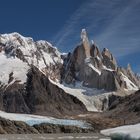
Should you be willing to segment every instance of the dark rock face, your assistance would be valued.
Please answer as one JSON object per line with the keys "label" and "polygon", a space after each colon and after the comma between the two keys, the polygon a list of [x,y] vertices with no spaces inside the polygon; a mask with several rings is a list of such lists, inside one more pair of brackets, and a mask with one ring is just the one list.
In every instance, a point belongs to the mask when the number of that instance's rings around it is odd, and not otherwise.
{"label": "dark rock face", "polygon": [[[84,58],[86,57],[84,52],[84,48],[82,46],[82,49],[79,45],[75,50],[73,54],[70,58],[70,60],[69,60],[66,68],[66,72],[65,79],[66,83],[69,83],[74,82],[73,79],[73,78],[76,79],[76,78],[80,80],[84,78],[84,75],[82,67],[84,66]],[[76,73],[78,73],[78,76],[76,76]]]}
{"label": "dark rock face", "polygon": [[115,72],[111,72],[106,70],[102,70],[102,73],[99,79],[99,88],[102,89],[102,88],[107,90],[110,91],[116,90],[120,87],[118,87],[118,82],[115,77]]}
{"label": "dark rock face", "polygon": [[133,94],[125,97],[114,96],[114,95],[109,98],[109,101],[110,105],[109,109],[106,113],[106,115],[112,118],[117,118],[123,120],[125,124],[139,123],[140,121],[140,101],[139,103],[140,97],[140,91],[138,91]]}
{"label": "dark rock face", "polygon": [[[103,69],[103,64],[102,57],[97,47],[94,44],[91,48],[91,57],[87,59],[85,55],[85,53],[83,45],[80,45],[75,49],[73,53],[69,59],[65,72],[65,76],[63,76],[64,81],[68,84],[73,83],[77,80],[79,81],[83,81],[83,85],[85,86],[92,87],[100,89],[112,90],[116,90],[118,85],[117,81],[115,77],[115,73],[114,71],[110,71]],[[89,64],[93,65],[97,71],[93,70],[92,67],[89,66]],[[99,74],[98,72],[99,70]]]}
{"label": "dark rock face", "polygon": [[26,94],[25,88],[24,86],[26,85],[21,85],[14,83],[13,85],[9,86],[6,90],[1,93],[2,98],[3,102],[3,105],[1,109],[6,111],[7,112],[15,112],[26,113],[30,113],[30,110],[27,105],[24,98],[24,94]]}
{"label": "dark rock face", "polygon": [[[127,99],[126,97],[125,103],[126,102],[128,101],[128,104],[127,102],[125,106],[130,109],[128,109],[131,113],[131,111],[137,113],[139,116],[140,114],[140,101],[139,103],[140,95],[140,90],[138,91],[134,94],[130,95]],[[130,105],[130,106],[129,107],[129,105]]]}
{"label": "dark rock face", "polygon": [[102,56],[99,49],[96,45],[97,44],[91,44],[90,52],[90,56],[91,55],[94,66],[100,70],[101,70],[102,66],[103,66],[102,57]]}
{"label": "dark rock face", "polygon": [[47,114],[65,115],[79,113],[86,111],[86,109],[85,107],[77,98],[70,95],[66,93],[61,89],[55,85],[54,85],[49,81],[47,77],[46,77],[35,68],[32,68],[30,72],[28,74],[27,86],[26,89],[27,89],[27,93],[25,97],[26,103],[27,101],[27,105],[31,110],[31,112],[36,113],[41,113],[42,115],[43,111],[46,115]]}
{"label": "dark rock face", "polygon": [[76,114],[84,112],[86,112],[86,109],[82,102],[77,99],[77,98],[70,95],[66,93],[61,89],[55,85],[52,84],[45,75],[40,72],[36,67],[32,67],[27,76],[28,76],[27,83],[23,85],[16,83],[13,84],[1,92],[1,100],[1,104],[0,109],[5,111],[7,112],[26,113],[32,113],[36,114],[56,116],[69,115]]}
{"label": "dark rock face", "polygon": [[116,70],[117,66],[117,63],[115,59],[111,53],[110,53],[108,49],[104,48],[102,52],[103,59],[103,63],[106,67],[111,69]]}
{"label": "dark rock face", "polygon": [[111,110],[115,108],[116,108],[119,103],[119,101],[120,101],[122,97],[114,95],[110,95],[109,98],[108,104],[109,108],[109,110]]}

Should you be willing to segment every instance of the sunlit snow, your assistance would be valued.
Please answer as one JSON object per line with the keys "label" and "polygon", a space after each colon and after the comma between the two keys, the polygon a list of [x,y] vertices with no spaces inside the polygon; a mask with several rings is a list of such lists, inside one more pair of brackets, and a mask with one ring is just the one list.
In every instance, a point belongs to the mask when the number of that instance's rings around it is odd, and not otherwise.
{"label": "sunlit snow", "polygon": [[19,80],[21,84],[22,83],[26,82],[27,75],[26,77],[26,75],[29,69],[29,66],[27,64],[16,57],[15,58],[13,57],[10,58],[6,57],[6,56],[3,51],[2,53],[1,51],[0,56],[0,80],[2,83],[3,84],[8,84],[9,78],[9,74],[13,72],[13,82]]}
{"label": "sunlit snow", "polygon": [[127,90],[138,90],[138,88],[133,82],[129,80],[127,76],[126,76],[122,73],[121,73],[124,80],[126,82]]}

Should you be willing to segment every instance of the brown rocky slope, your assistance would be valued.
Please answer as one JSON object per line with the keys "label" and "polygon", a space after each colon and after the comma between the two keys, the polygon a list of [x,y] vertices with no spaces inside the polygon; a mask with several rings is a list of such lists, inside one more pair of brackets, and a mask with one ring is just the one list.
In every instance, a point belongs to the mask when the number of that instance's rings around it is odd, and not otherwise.
{"label": "brown rocky slope", "polygon": [[82,128],[74,126],[61,125],[47,124],[44,123],[37,125],[30,126],[23,122],[19,121],[13,121],[2,118],[0,118],[0,134],[36,134],[53,133],[85,133],[94,132],[96,131],[92,128],[86,129],[88,128]]}
{"label": "brown rocky slope", "polygon": [[125,123],[123,124],[128,124],[139,123],[140,121],[140,90],[138,90],[138,91],[131,95],[124,97],[117,97],[115,101],[113,102],[108,111],[104,112],[105,116],[110,117],[108,118],[113,118],[120,119]]}
{"label": "brown rocky slope", "polygon": [[81,101],[80,101],[75,97],[66,93],[61,89],[55,85],[52,84],[46,76],[39,71],[36,67],[32,66],[30,70],[27,75],[28,79],[27,78],[27,83],[23,84],[14,83],[5,89],[1,90],[0,93],[0,110],[3,110],[7,112],[22,113],[38,114],[52,116],[59,116],[77,114],[83,113],[87,111],[85,107]]}

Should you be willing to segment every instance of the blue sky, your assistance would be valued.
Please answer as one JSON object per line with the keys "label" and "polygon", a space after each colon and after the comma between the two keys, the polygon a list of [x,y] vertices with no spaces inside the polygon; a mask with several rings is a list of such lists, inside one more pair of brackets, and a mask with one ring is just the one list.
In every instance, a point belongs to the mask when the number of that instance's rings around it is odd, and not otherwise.
{"label": "blue sky", "polygon": [[121,66],[125,66],[130,63],[135,72],[140,72],[140,0],[5,0],[1,0],[0,9],[0,33],[18,32],[25,36],[30,36],[34,38],[34,40],[38,40],[42,39],[50,41],[54,45],[58,47],[62,52],[72,51],[75,47],[80,41],[80,33],[82,28],[86,28],[91,40],[92,38],[101,50],[105,47],[109,49],[114,55]]}

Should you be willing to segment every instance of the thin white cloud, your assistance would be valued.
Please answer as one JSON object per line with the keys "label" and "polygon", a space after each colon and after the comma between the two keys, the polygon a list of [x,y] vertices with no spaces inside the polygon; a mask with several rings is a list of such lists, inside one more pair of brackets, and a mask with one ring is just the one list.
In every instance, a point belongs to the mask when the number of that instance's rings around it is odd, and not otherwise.
{"label": "thin white cloud", "polygon": [[[140,23],[140,19],[138,19],[138,15],[132,15],[140,12],[140,5],[139,8],[140,2],[140,1],[136,0],[87,0],[85,3],[80,6],[68,20],[62,29],[58,32],[53,40],[57,46],[64,49],[65,45],[70,47],[74,47],[76,46],[71,46],[69,45],[73,45],[74,40],[79,40],[80,38],[80,29],[83,28],[87,28],[88,31],[91,36],[100,46],[101,47],[106,47],[110,49],[118,58],[122,57],[140,50],[140,43],[139,39],[140,35],[140,28],[137,24],[135,28],[130,26],[135,26],[136,22]],[[139,27],[139,29],[136,28]]]}
{"label": "thin white cloud", "polygon": [[88,9],[88,6],[89,8],[92,0],[89,1],[83,4],[79,7],[79,10],[78,8],[66,23],[62,29],[58,32],[54,38],[55,39],[53,39],[56,44],[56,46],[61,46],[62,42],[63,44],[65,40],[66,42],[66,38],[67,39],[72,35],[70,34],[74,34],[76,32],[75,28],[76,28],[81,18],[87,13]]}
{"label": "thin white cloud", "polygon": [[[129,21],[131,21],[132,16],[136,16],[138,19],[137,15],[133,15],[132,11],[138,3],[139,5],[140,3],[140,2],[136,1],[136,2],[134,1],[133,3],[129,3],[114,19],[102,33],[95,37],[101,44],[102,45],[106,44],[106,47],[109,47],[117,57],[122,57],[129,54],[134,53],[138,51],[140,51],[140,41],[139,39],[140,33],[139,31],[139,36],[136,36],[134,35],[138,33],[137,30],[140,30],[138,29],[132,30],[134,29],[128,28],[125,29],[125,26],[127,26],[128,15],[129,17]],[[131,26],[135,26],[135,22],[134,24],[133,22]],[[92,29],[92,28],[93,27],[89,28]],[[139,21],[140,23],[140,21],[138,18]]]}

